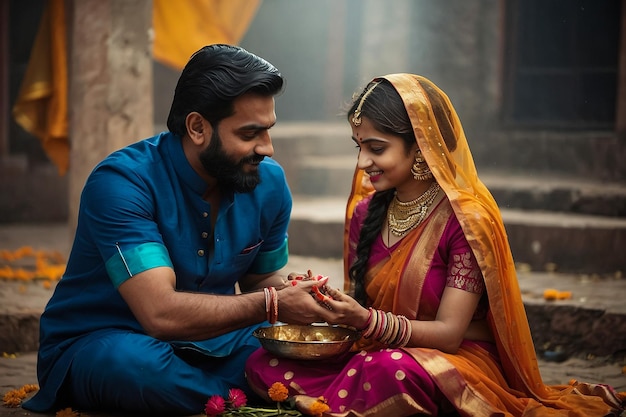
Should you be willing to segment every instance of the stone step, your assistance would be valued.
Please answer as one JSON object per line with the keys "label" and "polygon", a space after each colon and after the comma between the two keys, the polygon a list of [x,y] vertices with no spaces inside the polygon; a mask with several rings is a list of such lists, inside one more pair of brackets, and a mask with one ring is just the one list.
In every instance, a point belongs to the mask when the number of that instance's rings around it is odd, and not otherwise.
{"label": "stone step", "polygon": [[[598,216],[509,209],[501,209],[502,216],[515,262],[534,271],[554,271],[584,273],[611,274],[626,272],[626,257],[619,253],[626,245],[626,219]],[[343,246],[343,234],[346,197],[316,197],[295,195],[291,221],[289,229],[290,253],[304,256],[327,257],[341,257]]]}
{"label": "stone step", "polygon": [[481,179],[489,189],[501,208],[506,208],[595,215],[599,216],[618,217],[626,218],[626,184],[615,182],[602,182],[589,179],[559,176],[554,174],[498,172],[494,171],[484,171],[479,174]]}
{"label": "stone step", "polygon": [[58,173],[58,169],[50,163],[30,164],[26,156],[11,156],[9,157],[0,157],[0,223],[26,222],[30,221],[41,222],[51,222],[66,221],[68,214],[68,187],[67,176],[61,178]]}

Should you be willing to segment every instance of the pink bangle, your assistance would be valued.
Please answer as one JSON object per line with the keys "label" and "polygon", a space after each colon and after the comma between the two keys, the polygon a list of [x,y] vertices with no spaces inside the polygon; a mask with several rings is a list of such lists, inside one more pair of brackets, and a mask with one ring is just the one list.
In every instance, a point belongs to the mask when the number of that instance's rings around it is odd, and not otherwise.
{"label": "pink bangle", "polygon": [[378,321],[378,317],[377,310],[370,308],[370,310],[372,314],[369,321],[368,326],[365,330],[362,335],[364,338],[368,338],[372,336],[377,326]]}

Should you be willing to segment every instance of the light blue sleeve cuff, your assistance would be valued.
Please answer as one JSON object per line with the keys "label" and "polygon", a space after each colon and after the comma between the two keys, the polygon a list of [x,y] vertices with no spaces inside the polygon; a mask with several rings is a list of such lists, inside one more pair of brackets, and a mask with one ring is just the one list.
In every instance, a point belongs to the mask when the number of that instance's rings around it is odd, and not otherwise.
{"label": "light blue sleeve cuff", "polygon": [[284,267],[288,261],[288,239],[286,236],[285,239],[280,247],[274,250],[265,252],[259,252],[257,255],[248,272],[256,274],[263,274],[276,271]]}
{"label": "light blue sleeve cuff", "polygon": [[106,269],[111,280],[116,288],[131,277],[141,272],[157,267],[168,267],[173,268],[173,266],[167,250],[161,243],[145,243],[128,250],[123,251],[118,247],[118,252],[109,259],[105,265]]}

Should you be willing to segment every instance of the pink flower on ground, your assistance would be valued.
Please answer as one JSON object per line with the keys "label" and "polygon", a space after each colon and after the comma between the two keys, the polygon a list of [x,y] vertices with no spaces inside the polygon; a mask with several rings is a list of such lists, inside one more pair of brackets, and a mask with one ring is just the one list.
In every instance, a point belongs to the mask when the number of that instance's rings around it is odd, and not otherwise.
{"label": "pink flower on ground", "polygon": [[241,389],[236,388],[232,388],[229,390],[229,394],[228,399],[231,404],[233,408],[237,408],[245,406],[247,402],[247,398],[245,394]]}
{"label": "pink flower on ground", "polygon": [[225,399],[218,395],[212,395],[208,400],[205,406],[205,413],[210,417],[216,416],[225,411]]}

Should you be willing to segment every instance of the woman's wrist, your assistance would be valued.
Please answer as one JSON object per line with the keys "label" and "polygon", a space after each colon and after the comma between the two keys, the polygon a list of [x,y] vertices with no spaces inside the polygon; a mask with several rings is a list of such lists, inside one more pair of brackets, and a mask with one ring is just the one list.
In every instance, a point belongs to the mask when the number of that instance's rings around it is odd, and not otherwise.
{"label": "woman's wrist", "polygon": [[371,307],[367,309],[363,308],[362,308],[360,314],[361,312],[360,316],[361,320],[359,321],[357,326],[354,327],[360,331],[366,330],[368,326],[369,326],[372,319],[372,317],[373,311]]}

